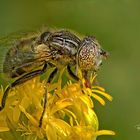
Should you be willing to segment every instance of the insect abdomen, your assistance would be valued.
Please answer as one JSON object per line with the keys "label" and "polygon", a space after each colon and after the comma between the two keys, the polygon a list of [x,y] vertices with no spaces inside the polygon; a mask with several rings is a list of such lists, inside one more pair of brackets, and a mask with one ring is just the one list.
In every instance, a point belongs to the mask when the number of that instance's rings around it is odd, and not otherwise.
{"label": "insect abdomen", "polygon": [[35,54],[33,52],[31,47],[32,45],[32,40],[30,39],[26,40],[24,40],[19,42],[18,44],[17,42],[17,45],[11,47],[7,53],[5,57],[5,59],[3,65],[3,72],[7,75],[12,78],[16,77],[26,72],[27,71],[23,69],[26,67],[27,67],[31,66],[31,62],[33,62],[35,58]]}

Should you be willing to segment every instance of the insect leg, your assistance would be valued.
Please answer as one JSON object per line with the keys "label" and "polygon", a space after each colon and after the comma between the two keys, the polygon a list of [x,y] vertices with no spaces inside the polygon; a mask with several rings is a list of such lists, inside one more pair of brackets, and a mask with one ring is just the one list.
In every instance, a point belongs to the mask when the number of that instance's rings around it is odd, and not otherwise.
{"label": "insect leg", "polygon": [[[39,123],[39,127],[43,126],[42,125],[43,119],[45,112],[47,104],[47,96],[48,92],[47,91],[47,87],[46,90],[44,98],[44,102],[43,111],[40,118]],[[51,82],[58,70],[59,69],[55,68],[50,75],[47,81],[47,83],[51,83]]]}
{"label": "insect leg", "polygon": [[67,70],[70,76],[77,81],[79,81],[79,77],[74,74],[70,67],[70,65],[68,65],[67,68]]}
{"label": "insect leg", "polygon": [[43,69],[41,70],[37,70],[24,75],[15,81],[10,85],[8,87],[4,93],[4,94],[1,101],[0,112],[5,106],[6,100],[10,89],[27,81],[30,79],[31,79],[39,75],[44,73],[45,71],[46,73],[47,67],[47,63],[45,63]]}

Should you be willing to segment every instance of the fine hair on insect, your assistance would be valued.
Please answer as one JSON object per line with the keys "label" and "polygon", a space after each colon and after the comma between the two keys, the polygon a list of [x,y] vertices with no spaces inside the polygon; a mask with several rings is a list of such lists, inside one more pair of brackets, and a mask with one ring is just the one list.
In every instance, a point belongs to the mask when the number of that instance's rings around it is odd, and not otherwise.
{"label": "fine hair on insect", "polygon": [[[8,49],[3,62],[2,72],[10,78],[15,80],[5,90],[2,98],[0,107],[0,111],[4,109],[9,91],[13,88],[37,76],[41,75],[47,71],[49,67],[54,67],[54,69],[47,80],[47,83],[51,83],[52,80],[59,70],[66,66],[68,72],[71,77],[77,81],[81,80],[80,79],[77,74],[78,69],[80,69],[84,78],[86,82],[85,85],[90,88],[91,84],[89,78],[91,74],[96,73],[102,63],[102,60],[107,57],[108,53],[102,49],[102,48],[95,37],[91,36],[80,37],[72,32],[67,30],[60,30],[56,31],[45,31],[38,35],[23,39],[19,39],[10,45],[10,48]],[[42,125],[44,115],[47,104],[47,87],[46,89],[44,99],[43,111],[40,117],[39,123],[39,127],[43,126]],[[74,70],[71,70],[73,66]]]}

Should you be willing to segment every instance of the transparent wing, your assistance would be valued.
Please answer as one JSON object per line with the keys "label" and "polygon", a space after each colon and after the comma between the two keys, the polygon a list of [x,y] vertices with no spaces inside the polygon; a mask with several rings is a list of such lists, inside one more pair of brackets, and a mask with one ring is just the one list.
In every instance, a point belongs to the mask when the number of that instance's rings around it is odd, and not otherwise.
{"label": "transparent wing", "polygon": [[9,45],[4,43],[6,42],[2,40],[0,40],[0,75],[3,71],[3,64],[5,57],[6,54],[11,45],[9,43]]}
{"label": "transparent wing", "polygon": [[5,76],[3,72],[3,65],[5,58],[5,56],[8,50],[9,47],[10,49],[10,45],[6,44],[6,39],[2,40],[4,39],[0,39],[0,86],[2,84],[3,86],[5,82],[9,80],[5,77]]}
{"label": "transparent wing", "polygon": [[23,39],[31,37],[33,37],[37,36],[37,32],[31,31],[27,31],[29,32],[20,32],[12,33],[7,36],[1,37],[0,40],[0,79],[2,79],[3,75],[3,65],[5,58],[6,55],[8,51],[12,46],[13,48],[14,43],[15,45],[17,41]]}

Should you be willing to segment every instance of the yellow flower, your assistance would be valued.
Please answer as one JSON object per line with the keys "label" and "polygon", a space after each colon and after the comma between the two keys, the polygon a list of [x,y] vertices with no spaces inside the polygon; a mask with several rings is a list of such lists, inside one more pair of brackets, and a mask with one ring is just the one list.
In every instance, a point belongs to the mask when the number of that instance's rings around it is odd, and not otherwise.
{"label": "yellow flower", "polygon": [[[105,105],[105,101],[99,95],[103,96],[111,101],[112,97],[107,93],[106,93],[104,89],[98,86],[93,86],[91,89],[87,88],[79,82],[72,83],[70,80],[64,87],[61,87],[61,83],[62,75],[63,71],[61,71],[57,82],[52,84],[46,84],[45,80],[41,81],[39,77],[33,79],[27,82],[12,89],[9,94],[6,103],[4,110],[0,112],[0,138],[4,140],[12,140],[16,139],[21,140],[25,139],[30,140],[44,139],[53,140],[78,140],[76,139],[83,140],[95,140],[97,136],[102,135],[114,135],[115,133],[109,130],[99,130],[99,124],[97,116],[94,110],[94,105],[92,97],[99,101],[103,105]],[[48,93],[47,106],[43,120],[42,127],[39,127],[39,122],[40,118],[43,108],[43,97],[45,93],[45,88],[48,88]],[[4,90],[1,86],[0,95],[1,100]],[[93,81],[95,77],[90,80]],[[84,79],[81,80],[84,81]]]}

